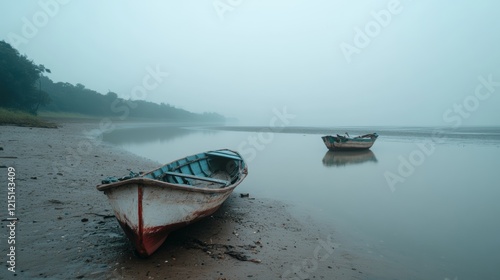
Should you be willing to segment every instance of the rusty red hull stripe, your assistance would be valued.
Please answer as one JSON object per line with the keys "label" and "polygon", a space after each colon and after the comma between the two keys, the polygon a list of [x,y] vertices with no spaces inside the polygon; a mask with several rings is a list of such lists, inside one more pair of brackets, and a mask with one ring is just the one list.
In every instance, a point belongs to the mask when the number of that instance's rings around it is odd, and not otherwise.
{"label": "rusty red hull stripe", "polygon": [[[142,205],[143,199],[143,187],[142,185],[138,185],[138,244],[144,244],[143,241],[143,209]],[[146,248],[140,248],[144,250]]]}

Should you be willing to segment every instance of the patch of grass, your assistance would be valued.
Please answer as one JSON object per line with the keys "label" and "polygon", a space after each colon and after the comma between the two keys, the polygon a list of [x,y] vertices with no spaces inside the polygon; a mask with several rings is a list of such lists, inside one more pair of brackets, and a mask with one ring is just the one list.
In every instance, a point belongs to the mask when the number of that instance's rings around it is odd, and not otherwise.
{"label": "patch of grass", "polygon": [[57,128],[57,125],[54,123],[48,122],[41,119],[37,116],[21,111],[8,109],[4,108],[0,108],[0,125],[12,125],[26,127],[32,127],[53,128]]}
{"label": "patch of grass", "polygon": [[78,120],[79,119],[86,120],[90,120],[99,119],[103,117],[84,115],[84,114],[65,112],[44,111],[39,111],[37,115],[44,118],[57,119],[74,119]]}

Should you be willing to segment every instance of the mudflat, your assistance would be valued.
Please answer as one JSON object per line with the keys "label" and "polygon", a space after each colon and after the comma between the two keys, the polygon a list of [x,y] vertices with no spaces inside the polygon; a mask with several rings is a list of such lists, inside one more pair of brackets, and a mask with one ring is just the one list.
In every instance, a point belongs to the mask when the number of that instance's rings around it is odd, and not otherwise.
{"label": "mudflat", "polygon": [[[99,124],[91,122],[65,122],[56,129],[0,126],[0,176],[2,217],[0,243],[3,267],[0,271],[0,278],[7,279],[119,279],[368,279],[370,263],[351,254],[348,249],[340,245],[333,229],[306,221],[296,219],[289,211],[289,206],[281,202],[250,196],[240,196],[237,189],[216,213],[205,219],[174,232],[157,252],[145,259],[136,256],[132,247],[115,218],[104,194],[95,189],[104,177],[127,175],[129,169],[136,171],[147,171],[167,162],[158,163],[122,150],[100,141],[98,137],[89,137],[88,132],[99,128]],[[15,168],[15,208],[13,217],[19,219],[15,224],[15,245],[8,244],[10,230],[6,227],[12,222],[7,220],[7,181],[9,167]],[[7,263],[10,246],[14,246],[15,260],[14,268]]]}

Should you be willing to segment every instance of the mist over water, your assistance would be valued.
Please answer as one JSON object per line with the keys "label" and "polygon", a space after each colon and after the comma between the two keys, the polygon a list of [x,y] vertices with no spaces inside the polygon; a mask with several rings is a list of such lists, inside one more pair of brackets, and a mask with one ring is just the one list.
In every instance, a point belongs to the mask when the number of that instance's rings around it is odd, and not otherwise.
{"label": "mist over water", "polygon": [[0,21],[0,40],[4,40],[34,61],[51,69],[50,78],[55,82],[79,83],[100,93],[115,92],[120,98],[164,103],[196,113],[215,112],[238,120],[240,125],[266,125],[274,109],[286,108],[289,113],[297,116],[294,125],[328,125],[332,123],[346,125],[498,125],[500,40],[497,30],[500,22],[498,1],[490,0],[461,2],[420,0],[353,1],[235,0],[189,1],[133,1],[114,0],[102,1],[34,0],[30,1],[0,1],[0,10],[4,12]]}
{"label": "mist over water", "polygon": [[[238,150],[247,160],[249,167],[249,177],[237,188],[237,192],[249,192],[251,196],[281,200],[293,205],[294,212],[335,229],[335,234],[345,242],[344,248],[353,248],[358,255],[386,264],[392,269],[402,271],[401,279],[497,279],[500,272],[498,265],[500,258],[500,220],[494,217],[500,212],[500,175],[498,168],[500,153],[500,129],[493,127],[474,127],[443,131],[438,142],[432,142],[431,136],[435,128],[329,128],[295,127],[268,135],[254,146],[249,139],[258,139],[262,128],[244,128],[204,129],[173,127],[144,127],[119,130],[104,135],[104,140],[137,154],[157,161],[163,164],[185,156],[212,149],[227,148]],[[352,135],[376,131],[380,136],[371,150],[360,152],[328,152],[320,137],[322,133],[344,133],[346,130]],[[374,271],[363,276],[384,280],[384,271]],[[141,170],[140,166],[131,165],[125,168]],[[389,173],[399,180],[387,180]]]}

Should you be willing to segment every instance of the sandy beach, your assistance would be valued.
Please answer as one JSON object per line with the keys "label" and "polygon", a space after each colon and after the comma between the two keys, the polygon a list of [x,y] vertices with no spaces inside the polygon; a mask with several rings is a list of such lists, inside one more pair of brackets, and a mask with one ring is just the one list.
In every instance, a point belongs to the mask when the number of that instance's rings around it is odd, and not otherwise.
{"label": "sandy beach", "polygon": [[[158,251],[146,260],[135,256],[133,250],[114,217],[105,195],[95,189],[104,177],[127,175],[129,167],[135,171],[146,171],[163,164],[146,159],[86,136],[86,131],[99,130],[99,123],[64,122],[56,129],[30,128],[7,126],[0,126],[0,171],[2,206],[2,217],[0,245],[4,267],[0,272],[0,278],[5,279],[225,279],[369,279],[364,272],[368,269],[366,262],[350,254],[347,248],[340,245],[334,229],[297,219],[290,212],[287,204],[252,196],[242,198],[237,190],[214,215],[173,233]],[[10,251],[7,215],[7,181],[8,167],[15,167],[15,217],[19,219],[15,226],[15,272],[9,271],[6,253]]]}

